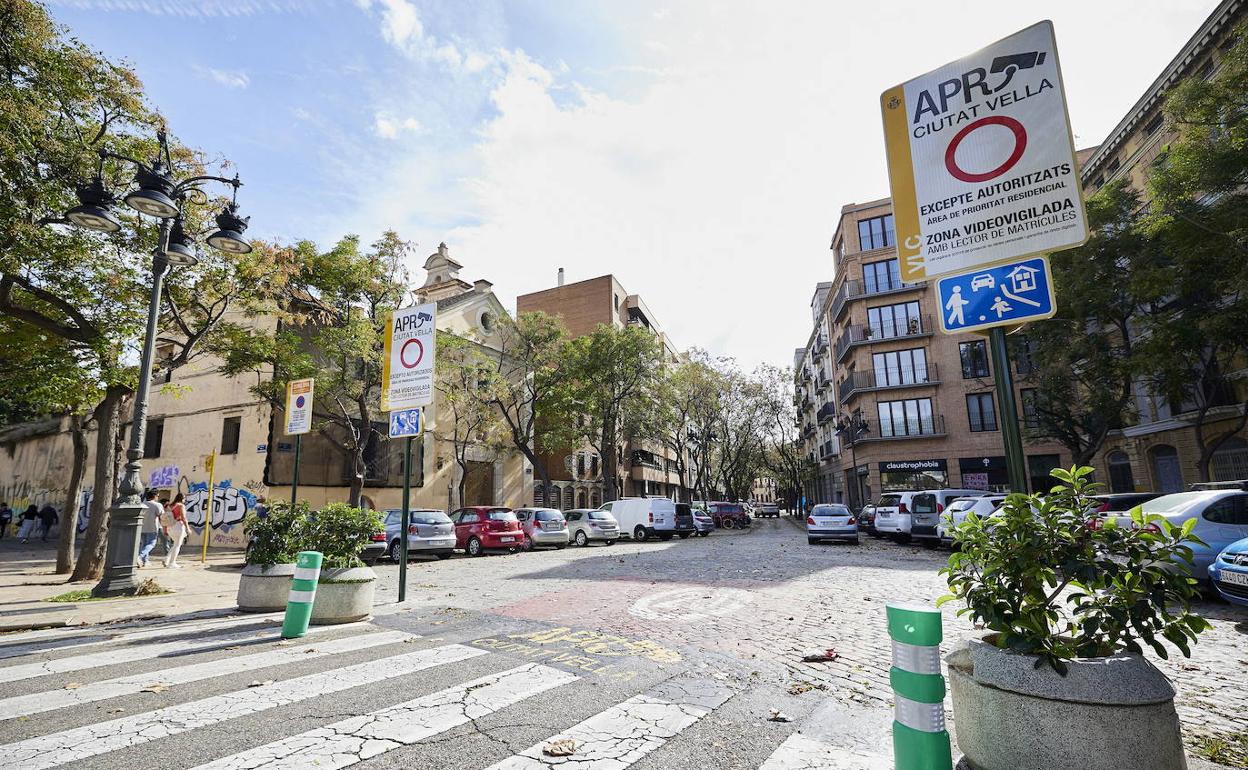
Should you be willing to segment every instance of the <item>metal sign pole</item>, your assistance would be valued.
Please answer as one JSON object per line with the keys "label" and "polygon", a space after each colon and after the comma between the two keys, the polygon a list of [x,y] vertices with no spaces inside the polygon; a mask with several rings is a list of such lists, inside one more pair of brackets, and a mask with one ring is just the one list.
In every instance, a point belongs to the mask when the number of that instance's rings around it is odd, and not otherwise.
{"label": "metal sign pole", "polygon": [[410,496],[413,438],[410,436],[405,439],[404,458],[403,462],[404,470],[404,476],[402,498],[402,508],[400,534],[400,551],[401,555],[399,571],[399,578],[398,601],[403,602],[406,596],[408,555],[409,551],[408,531],[410,524]]}
{"label": "metal sign pole", "polygon": [[301,444],[302,434],[295,435],[295,452],[292,484],[291,499],[292,510],[297,501],[297,495],[299,482],[301,451]]}
{"label": "metal sign pole", "polygon": [[1010,486],[1012,492],[1027,493],[1028,489],[1026,465],[1010,367],[1010,363],[1005,330],[1001,327],[995,327],[990,330],[989,337],[995,385]]}
{"label": "metal sign pole", "polygon": [[207,493],[207,499],[202,507],[204,511],[204,521],[202,533],[203,541],[201,547],[201,563],[205,563],[210,536],[215,494],[215,462],[216,456],[214,451],[209,457],[208,469],[210,474]]}

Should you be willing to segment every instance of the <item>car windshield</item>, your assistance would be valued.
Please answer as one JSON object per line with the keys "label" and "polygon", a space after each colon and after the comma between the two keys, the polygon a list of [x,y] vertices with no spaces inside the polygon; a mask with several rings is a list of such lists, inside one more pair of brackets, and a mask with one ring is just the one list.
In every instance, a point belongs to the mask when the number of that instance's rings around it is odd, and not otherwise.
{"label": "car windshield", "polygon": [[879,500],[876,505],[880,507],[896,507],[901,499],[901,495],[883,495]]}
{"label": "car windshield", "polygon": [[563,521],[564,518],[561,512],[553,510],[539,510],[534,514],[537,521]]}
{"label": "car windshield", "polygon": [[848,508],[842,505],[831,505],[821,504],[815,506],[812,512],[813,516],[850,516]]}
{"label": "car windshield", "polygon": [[444,513],[440,511],[416,511],[410,513],[411,521],[417,524],[430,525],[451,523],[450,518]]}
{"label": "car windshield", "polygon": [[610,513],[603,511],[595,511],[588,514],[588,515],[591,520],[604,521],[613,519]]}
{"label": "car windshield", "polygon": [[517,517],[512,511],[504,509],[496,509],[488,512],[488,519],[494,521],[517,521]]}
{"label": "car windshield", "polygon": [[980,500],[980,498],[962,498],[953,502],[946,510],[950,512],[967,510],[975,506]]}
{"label": "car windshield", "polygon": [[1145,513],[1165,513],[1179,511],[1195,503],[1209,498],[1208,493],[1200,492],[1188,492],[1165,495],[1143,503],[1140,509]]}

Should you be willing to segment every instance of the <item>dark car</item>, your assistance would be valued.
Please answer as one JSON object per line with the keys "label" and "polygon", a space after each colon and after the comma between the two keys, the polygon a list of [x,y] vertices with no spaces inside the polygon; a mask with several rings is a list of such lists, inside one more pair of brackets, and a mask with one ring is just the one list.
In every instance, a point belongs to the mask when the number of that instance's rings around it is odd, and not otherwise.
{"label": "dark car", "polygon": [[883,537],[875,530],[875,506],[872,504],[867,504],[862,508],[857,517],[859,531],[863,531],[875,537]]}
{"label": "dark car", "polygon": [[715,502],[708,505],[708,510],[716,527],[727,529],[744,529],[750,527],[751,519],[743,505],[738,503]]}
{"label": "dark car", "polygon": [[457,510],[450,516],[455,527],[456,547],[463,550],[470,556],[479,556],[490,550],[516,551],[524,542],[524,533],[517,517],[510,508],[493,506],[472,506]]}
{"label": "dark car", "polygon": [[1162,496],[1162,493],[1150,492],[1134,492],[1130,493],[1116,493],[1096,495],[1092,498],[1097,502],[1098,506],[1092,513],[1090,525],[1098,528],[1107,517],[1114,517],[1117,521],[1118,525],[1127,528],[1131,527],[1130,511],[1137,506]]}

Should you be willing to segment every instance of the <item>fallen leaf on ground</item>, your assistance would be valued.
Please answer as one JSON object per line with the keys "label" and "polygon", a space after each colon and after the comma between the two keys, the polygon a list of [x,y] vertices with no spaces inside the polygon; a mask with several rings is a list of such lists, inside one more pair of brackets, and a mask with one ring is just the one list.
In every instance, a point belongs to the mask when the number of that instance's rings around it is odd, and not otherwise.
{"label": "fallen leaf on ground", "polygon": [[124,713],[125,709],[120,708],[116,708],[109,711],[108,713],[113,714]]}
{"label": "fallen leaf on ground", "polygon": [[780,722],[791,722],[792,718],[778,709],[772,708],[770,710],[769,721]]}
{"label": "fallen leaf on ground", "polygon": [[168,685],[158,682],[156,682],[141,689],[140,692],[157,693],[161,693],[168,689]]}
{"label": "fallen leaf on ground", "polygon": [[570,756],[575,753],[576,743],[574,739],[559,739],[546,744],[542,750],[544,755],[551,756]]}
{"label": "fallen leaf on ground", "polygon": [[77,689],[83,686],[81,682],[70,682],[65,684],[63,689],[71,690],[73,689]]}
{"label": "fallen leaf on ground", "polygon": [[826,648],[825,650],[809,653],[803,656],[802,660],[805,662],[826,662],[836,660],[839,656],[834,648]]}
{"label": "fallen leaf on ground", "polygon": [[273,684],[274,680],[255,680],[248,684],[247,687],[259,687],[268,685]]}
{"label": "fallen leaf on ground", "polygon": [[277,646],[287,646],[295,644],[294,640],[283,640],[278,642],[277,641]]}
{"label": "fallen leaf on ground", "polygon": [[815,686],[809,682],[803,681],[796,681],[789,684],[788,693],[796,696],[815,689]]}

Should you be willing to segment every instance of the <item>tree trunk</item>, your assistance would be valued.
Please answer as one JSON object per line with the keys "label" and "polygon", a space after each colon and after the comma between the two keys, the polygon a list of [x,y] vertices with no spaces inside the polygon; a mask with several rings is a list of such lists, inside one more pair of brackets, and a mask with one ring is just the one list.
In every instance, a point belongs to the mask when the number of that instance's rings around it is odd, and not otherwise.
{"label": "tree trunk", "polygon": [[466,503],[465,498],[466,486],[468,470],[466,459],[457,457],[457,465],[459,468],[459,476],[456,486],[460,507],[464,507]]}
{"label": "tree trunk", "polygon": [[85,474],[88,450],[86,435],[83,427],[84,421],[81,414],[72,414],[70,420],[70,435],[73,447],[71,473],[66,494],[66,501],[62,509],[61,526],[58,543],[56,574],[69,574],[73,569],[75,557],[75,544],[77,532],[77,515],[83,478]]}
{"label": "tree trunk", "polygon": [[122,402],[130,392],[128,388],[114,385],[106,389],[104,398],[94,412],[97,427],[95,463],[89,521],[81,553],[70,578],[71,582],[97,580],[102,576],[107,540],[109,512],[116,493],[116,487],[124,457],[121,447],[121,423],[120,414]]}

